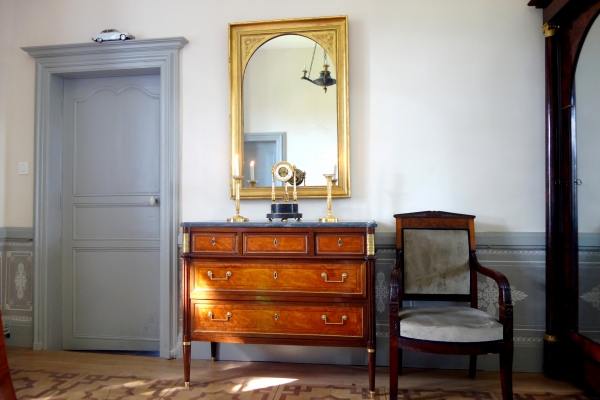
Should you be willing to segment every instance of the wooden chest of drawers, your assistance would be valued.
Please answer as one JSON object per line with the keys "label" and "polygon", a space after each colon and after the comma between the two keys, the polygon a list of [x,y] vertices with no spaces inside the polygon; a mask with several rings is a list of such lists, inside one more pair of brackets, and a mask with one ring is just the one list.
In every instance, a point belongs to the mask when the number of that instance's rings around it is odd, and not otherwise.
{"label": "wooden chest of drawers", "polygon": [[375,378],[374,238],[375,222],[312,223],[308,222],[231,223],[183,222],[183,343],[185,380],[189,385],[191,349],[191,341],[211,341],[211,356],[216,359],[216,342],[240,343],[362,347],[367,348],[368,356],[370,391],[374,393]]}

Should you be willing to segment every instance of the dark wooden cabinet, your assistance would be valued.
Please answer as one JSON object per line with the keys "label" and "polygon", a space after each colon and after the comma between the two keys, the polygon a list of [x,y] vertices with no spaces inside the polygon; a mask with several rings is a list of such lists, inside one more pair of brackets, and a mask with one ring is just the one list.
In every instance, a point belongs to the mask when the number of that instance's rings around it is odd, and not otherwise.
{"label": "dark wooden cabinet", "polygon": [[183,224],[183,345],[185,382],[189,385],[190,375],[191,341],[211,341],[211,357],[216,358],[216,342],[354,347],[364,347],[368,353],[369,387],[373,396],[375,385],[375,351],[374,238],[375,222],[313,223],[309,222],[231,223],[190,222]]}
{"label": "dark wooden cabinet", "polygon": [[546,332],[544,336],[544,372],[550,377],[567,378],[600,393],[600,344],[584,336],[585,332],[579,332],[579,273],[578,210],[577,187],[580,182],[577,175],[577,102],[575,86],[575,76],[580,53],[588,33],[600,13],[600,0],[530,0],[528,5],[543,9],[543,31],[545,39],[546,194]]}

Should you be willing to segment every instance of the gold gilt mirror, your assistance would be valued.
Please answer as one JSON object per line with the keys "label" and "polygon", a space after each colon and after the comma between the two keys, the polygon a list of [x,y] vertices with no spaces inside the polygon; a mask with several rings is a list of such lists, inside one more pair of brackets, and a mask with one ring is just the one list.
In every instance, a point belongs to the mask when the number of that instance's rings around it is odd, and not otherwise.
{"label": "gold gilt mirror", "polygon": [[[348,73],[347,16],[297,19],[238,23],[229,24],[231,149],[230,157],[231,175],[244,175],[240,191],[240,198],[271,198],[272,166],[282,161],[287,161],[301,171],[297,184],[298,197],[327,197],[327,181],[323,174],[335,174],[332,189],[332,197],[350,197],[350,173]],[[281,196],[284,183],[275,181],[277,196]],[[235,196],[234,179],[230,179],[231,197]]]}

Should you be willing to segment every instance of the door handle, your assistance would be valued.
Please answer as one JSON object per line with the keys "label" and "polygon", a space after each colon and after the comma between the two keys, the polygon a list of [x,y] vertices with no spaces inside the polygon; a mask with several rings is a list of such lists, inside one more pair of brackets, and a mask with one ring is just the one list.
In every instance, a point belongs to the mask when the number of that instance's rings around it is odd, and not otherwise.
{"label": "door handle", "polygon": [[149,200],[149,204],[152,205],[159,205],[160,203],[160,198],[154,196],[150,196]]}

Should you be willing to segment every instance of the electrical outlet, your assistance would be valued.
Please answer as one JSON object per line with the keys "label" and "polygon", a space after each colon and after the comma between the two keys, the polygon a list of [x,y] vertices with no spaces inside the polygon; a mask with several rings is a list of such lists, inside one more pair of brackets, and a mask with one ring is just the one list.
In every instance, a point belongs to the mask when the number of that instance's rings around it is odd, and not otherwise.
{"label": "electrical outlet", "polygon": [[28,162],[19,162],[18,165],[18,174],[23,175],[29,174],[29,169]]}

